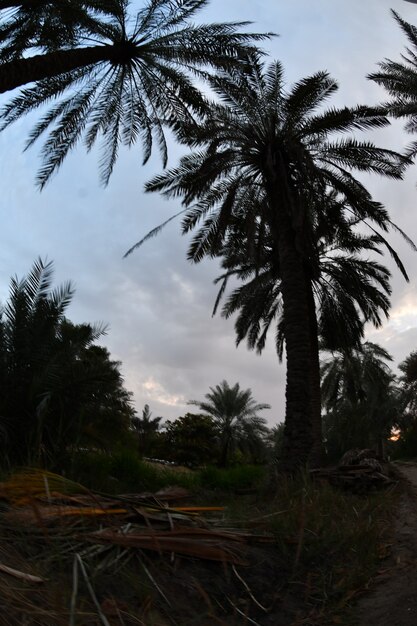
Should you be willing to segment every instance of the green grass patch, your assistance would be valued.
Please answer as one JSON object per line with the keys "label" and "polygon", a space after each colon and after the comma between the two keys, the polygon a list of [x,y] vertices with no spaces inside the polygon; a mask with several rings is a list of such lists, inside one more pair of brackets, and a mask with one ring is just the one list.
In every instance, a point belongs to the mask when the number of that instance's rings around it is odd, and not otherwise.
{"label": "green grass patch", "polygon": [[67,474],[70,478],[77,481],[91,489],[112,494],[131,492],[152,491],[157,491],[161,488],[176,484],[193,490],[198,484],[198,477],[192,472],[183,472],[160,468],[140,459],[136,454],[130,451],[120,451],[112,454],[85,452],[79,453],[74,456]]}
{"label": "green grass patch", "polygon": [[143,461],[133,451],[123,450],[110,454],[99,452],[79,452],[73,456],[70,466],[66,472],[67,476],[91,489],[112,494],[125,492],[154,491],[172,485],[177,485],[193,490],[201,489],[206,490],[213,490],[226,493],[258,487],[264,478],[266,471],[264,467],[258,466],[245,465],[222,469],[210,466],[199,470],[185,470],[172,466],[160,466]]}
{"label": "green grass patch", "polygon": [[200,483],[203,488],[217,490],[227,492],[232,492],[244,489],[254,488],[260,485],[265,476],[266,472],[265,467],[248,465],[244,465],[228,468],[218,468],[209,466],[199,471]]}

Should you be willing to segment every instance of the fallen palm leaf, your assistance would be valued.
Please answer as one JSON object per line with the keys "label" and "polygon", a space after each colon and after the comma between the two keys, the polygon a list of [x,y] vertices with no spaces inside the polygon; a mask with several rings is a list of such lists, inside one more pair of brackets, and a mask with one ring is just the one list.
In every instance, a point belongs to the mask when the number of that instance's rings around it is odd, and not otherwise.
{"label": "fallen palm leaf", "polygon": [[48,500],[51,496],[52,492],[59,492],[65,494],[72,494],[89,493],[88,489],[77,483],[54,473],[43,470],[25,468],[11,475],[8,480],[0,483],[0,496],[16,506],[25,505],[33,498],[46,496]]}
{"label": "fallen palm leaf", "polygon": [[207,512],[221,512],[225,510],[225,507],[213,506],[190,506],[188,507],[174,507],[169,510],[173,511],[177,511],[194,513]]}
{"label": "fallen palm leaf", "polygon": [[107,509],[88,507],[79,508],[73,507],[64,507],[56,505],[47,506],[41,505],[37,505],[35,510],[31,507],[12,509],[3,514],[3,520],[21,524],[32,524],[41,525],[46,522],[50,523],[65,518],[96,518],[102,516],[116,516],[125,515],[128,511],[125,509]]}
{"label": "fallen palm leaf", "polygon": [[17,570],[0,563],[0,571],[19,579],[32,583],[41,583],[45,582],[45,579]]}
{"label": "fallen palm leaf", "polygon": [[[226,543],[222,544],[220,540],[238,543],[243,541],[239,536],[235,537],[228,533],[213,533],[199,529],[187,529],[183,531],[176,530],[172,531],[145,533],[147,532],[130,532],[125,534],[106,529],[84,536],[84,540],[99,543],[118,545],[132,548],[145,549],[160,552],[167,552],[180,554],[203,559],[225,562],[229,562],[239,565],[246,565],[245,561],[233,551],[232,547]],[[198,532],[187,532],[189,530]]]}

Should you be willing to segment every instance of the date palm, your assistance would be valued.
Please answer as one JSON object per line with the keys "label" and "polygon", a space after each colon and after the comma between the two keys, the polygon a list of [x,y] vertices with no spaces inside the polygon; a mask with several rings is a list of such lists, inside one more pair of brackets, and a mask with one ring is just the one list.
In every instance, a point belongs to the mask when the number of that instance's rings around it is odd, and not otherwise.
{"label": "date palm", "polygon": [[383,457],[383,441],[388,437],[392,427],[398,421],[399,411],[399,395],[394,376],[389,366],[392,361],[391,355],[379,345],[371,342],[366,342],[357,348],[332,352],[331,357],[322,363],[322,389],[324,405],[327,411],[326,421],[333,432],[331,433],[333,444],[339,439],[339,453],[343,453],[349,447],[367,447],[377,445],[379,453]]}
{"label": "date palm", "polygon": [[106,15],[114,14],[120,6],[120,0],[54,0],[0,0],[0,59],[2,63],[20,58],[29,51],[34,50],[54,51],[62,47],[69,47],[79,44],[83,37],[87,37],[97,30],[97,19]]}
{"label": "date palm", "polygon": [[5,439],[6,451],[14,460],[27,462],[31,447],[35,447],[36,416],[40,401],[39,379],[48,364],[51,345],[54,341],[58,327],[63,320],[65,311],[73,295],[73,289],[70,282],[55,290],[51,289],[52,263],[45,264],[39,259],[35,263],[26,278],[20,281],[16,278],[11,279],[9,300],[1,310],[0,325],[0,343],[1,365],[0,372],[2,393],[0,404],[0,412]]}
{"label": "date palm", "polygon": [[127,2],[119,1],[117,11],[101,22],[95,21],[94,41],[85,44],[11,60],[0,65],[0,93],[32,82],[36,85],[24,89],[4,106],[0,114],[3,129],[26,114],[48,103],[53,103],[31,132],[26,148],[32,145],[41,135],[50,131],[42,150],[43,162],[37,181],[42,188],[71,150],[83,137],[87,149],[91,149],[99,136],[103,137],[103,154],[101,162],[102,181],[107,183],[114,167],[120,144],[131,146],[138,141],[142,144],[144,163],[150,156],[153,143],[158,144],[164,164],[168,158],[164,131],[166,127],[174,128],[179,121],[190,123],[207,109],[206,99],[194,83],[194,78],[205,79],[213,69],[218,70],[241,65],[249,53],[255,52],[254,43],[269,36],[239,32],[246,23],[220,23],[196,25],[191,21],[195,14],[207,5],[208,0],[151,0],[134,16],[129,14]]}
{"label": "date palm", "polygon": [[67,283],[58,288],[52,289],[53,265],[38,259],[24,280],[11,279],[10,296],[0,313],[0,430],[1,466],[43,462],[56,467],[64,461],[65,453],[72,447],[91,445],[109,448],[125,433],[127,437],[131,413],[130,394],[124,388],[118,362],[111,361],[106,348],[93,344],[104,332],[103,327],[86,324],[73,325],[64,316],[74,292],[71,284]]}
{"label": "date palm", "polygon": [[[359,346],[364,334],[364,324],[369,321],[377,327],[381,325],[383,316],[388,316],[390,287],[389,282],[390,272],[375,260],[361,258],[357,252],[379,252],[377,234],[366,237],[352,231],[347,220],[339,213],[340,222],[335,233],[328,232],[332,216],[326,223],[327,237],[331,236],[331,244],[319,229],[315,230],[319,267],[312,270],[309,278],[311,292],[310,307],[311,341],[314,346],[320,336],[328,346],[336,348]],[[222,315],[227,318],[236,314],[235,326],[237,346],[245,338],[249,349],[256,349],[259,354],[263,351],[270,326],[275,326],[275,337],[278,356],[282,360],[285,335],[280,270],[273,252],[273,243],[268,233],[263,232],[263,243],[259,241],[259,230],[255,233],[254,258],[247,255],[249,244],[235,232],[229,232],[224,248],[219,254],[224,272],[215,282],[221,283],[214,309],[215,313],[231,278],[238,279],[242,284],[231,292],[222,308]],[[317,351],[313,351],[310,365],[313,443],[309,464],[316,466],[320,465],[322,445],[321,426],[320,371]]]}
{"label": "date palm", "polygon": [[231,387],[224,379],[220,384],[210,388],[210,392],[205,395],[206,401],[193,400],[188,403],[198,406],[201,412],[212,418],[219,436],[221,452],[219,462],[220,466],[228,466],[231,452],[236,448],[247,449],[255,448],[258,441],[267,433],[266,420],[258,415],[259,412],[270,408],[270,405],[258,403],[253,399],[251,389],[242,390],[238,383]]}
{"label": "date palm", "polygon": [[[409,46],[401,56],[401,60],[397,61],[386,59],[379,63],[379,71],[371,74],[367,77],[385,88],[391,98],[383,105],[389,114],[397,118],[406,118],[405,130],[411,134],[415,134],[417,129],[417,27],[407,22],[400,17],[398,13],[392,10],[392,14],[407,38]],[[409,147],[407,153],[410,157],[415,157],[417,153],[417,141],[413,141]]]}
{"label": "date palm", "polygon": [[289,472],[307,463],[312,445],[310,365],[316,346],[312,346],[310,309],[309,266],[315,266],[317,254],[313,238],[315,209],[331,190],[349,206],[353,219],[360,220],[372,214],[374,223],[385,230],[389,217],[384,208],[373,200],[363,184],[351,174],[353,170],[400,179],[409,161],[398,153],[377,147],[368,141],[360,142],[353,137],[343,138],[342,133],[381,127],[390,123],[380,110],[364,106],[349,108],[318,110],[337,89],[337,83],[323,71],[302,80],[287,92],[284,86],[282,65],[276,61],[265,68],[254,58],[246,72],[231,71],[222,73],[211,81],[221,101],[213,105],[205,120],[197,125],[178,124],[177,132],[183,143],[196,150],[181,159],[179,166],[154,178],[147,186],[148,191],[159,191],[169,197],[181,197],[187,210],[183,223],[183,232],[192,231],[203,220],[193,240],[189,254],[191,259],[198,261],[215,248],[220,248],[234,220],[239,218],[248,234],[247,243],[251,247],[251,235],[259,223],[270,232],[276,264],[280,269],[287,360],[286,418],[284,462]]}
{"label": "date palm", "polygon": [[155,436],[159,429],[162,417],[153,417],[148,404],[145,404],[144,408],[142,411],[142,417],[134,416],[131,421],[132,426],[138,438],[139,450],[142,455],[149,454],[149,449]]}

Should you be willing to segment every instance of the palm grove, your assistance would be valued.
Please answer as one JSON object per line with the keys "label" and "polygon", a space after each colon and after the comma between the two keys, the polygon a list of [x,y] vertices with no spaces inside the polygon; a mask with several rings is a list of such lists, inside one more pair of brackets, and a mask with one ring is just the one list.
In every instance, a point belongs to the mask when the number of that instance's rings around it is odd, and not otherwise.
{"label": "palm grove", "polygon": [[81,139],[89,150],[99,138],[102,144],[101,177],[107,185],[121,145],[141,144],[144,163],[148,160],[155,143],[165,166],[167,153],[166,130],[189,151],[175,168],[164,172],[149,182],[146,189],[180,199],[183,204],[183,232],[195,231],[188,258],[196,263],[208,256],[219,258],[223,270],[218,305],[232,276],[242,282],[227,298],[223,315],[236,314],[237,342],[246,338],[249,346],[262,352],[270,326],[275,326],[278,355],[285,355],[287,370],[285,423],[281,468],[291,471],[306,464],[319,464],[322,452],[320,348],[348,357],[361,352],[365,323],[381,324],[389,309],[389,272],[374,256],[388,250],[407,279],[406,271],[386,235],[392,229],[399,230],[382,204],[373,198],[361,180],[361,173],[400,180],[416,153],[416,143],[404,154],[378,146],[368,139],[369,131],[388,126],[390,116],[406,119],[406,130],[414,133],[417,110],[416,74],[417,30],[393,13],[412,46],[400,62],[387,60],[369,78],[385,87],[390,99],[379,106],[333,107],[327,103],[339,86],[326,72],[316,72],[287,89],[281,63],[266,61],[257,44],[271,35],[247,32],[248,23],[194,24],[193,19],[208,0],[150,0],[136,15],[125,0],[64,0],[57,2],[38,0],[6,0],[0,3],[0,92],[21,88],[1,109],[2,129],[41,106],[44,111],[28,137],[27,147],[46,135],[37,182],[42,188]]}

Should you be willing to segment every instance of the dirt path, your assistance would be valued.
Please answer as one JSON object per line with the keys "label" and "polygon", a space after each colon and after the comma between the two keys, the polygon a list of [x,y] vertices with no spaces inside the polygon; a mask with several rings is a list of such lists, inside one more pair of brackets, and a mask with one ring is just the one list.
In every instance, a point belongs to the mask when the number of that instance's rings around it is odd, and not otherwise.
{"label": "dirt path", "polygon": [[385,574],[381,575],[379,583],[375,590],[360,600],[357,608],[356,617],[358,626],[417,626],[417,464],[400,464],[398,469],[408,483],[408,487],[401,496],[398,507],[393,535],[392,559]]}

